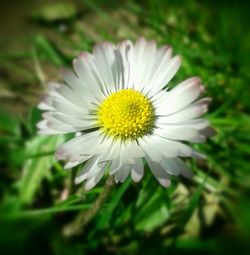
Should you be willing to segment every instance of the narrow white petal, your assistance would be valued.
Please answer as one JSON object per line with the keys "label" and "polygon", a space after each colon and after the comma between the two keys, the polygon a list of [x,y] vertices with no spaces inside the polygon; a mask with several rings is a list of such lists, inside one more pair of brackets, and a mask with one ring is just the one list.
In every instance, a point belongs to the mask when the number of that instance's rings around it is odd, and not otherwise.
{"label": "narrow white petal", "polygon": [[166,84],[160,84],[155,81],[160,80],[162,80],[161,78],[159,79],[159,76],[163,76],[164,75],[166,70],[165,70],[168,63],[172,55],[172,50],[171,48],[167,46],[164,46],[157,50],[157,51],[153,67],[152,68],[150,75],[150,78],[148,82],[148,87],[155,89],[156,87],[159,88],[160,86],[164,86]]}
{"label": "narrow white petal", "polygon": [[41,135],[50,135],[59,134],[68,133],[68,131],[58,130],[48,127],[48,122],[47,120],[43,120],[41,121],[36,125],[39,130],[38,129],[38,134]]}
{"label": "narrow white petal", "polygon": [[111,163],[110,170],[110,175],[112,175],[118,171],[122,166],[121,160],[118,158],[114,158]]}
{"label": "narrow white petal", "polygon": [[164,159],[160,164],[165,171],[171,175],[178,175],[180,174],[187,178],[192,178],[193,174],[189,168],[186,165],[180,158],[173,158],[171,159]]}
{"label": "narrow white petal", "polygon": [[137,143],[134,141],[128,141],[123,144],[122,145],[121,150],[120,152],[122,156],[121,155],[121,160],[123,164],[133,164],[135,158],[139,158],[144,157],[145,154],[144,153],[141,147],[139,147]]}
{"label": "narrow white petal", "polygon": [[61,85],[57,88],[56,87],[56,92],[66,99],[70,102],[80,107],[81,107],[85,108],[89,106],[89,100],[83,96],[82,96],[78,93],[73,90],[68,86],[63,84],[59,84]]}
{"label": "narrow white petal", "polygon": [[[38,127],[42,130],[42,129],[46,122],[46,126],[51,130],[55,130],[58,133],[62,132],[65,133],[75,132],[77,130],[71,125],[69,125],[60,120],[57,119],[50,116],[49,118],[48,116],[49,112],[45,113],[43,114],[45,122],[42,122],[43,125],[39,124],[38,123]],[[46,114],[46,118],[45,115],[45,114]]]}
{"label": "narrow white petal", "polygon": [[129,144],[123,143],[121,145],[121,152],[120,150],[121,158],[120,156],[122,164],[124,165],[129,164],[133,164],[134,162],[133,155],[132,157],[131,152]]}
{"label": "narrow white petal", "polygon": [[87,166],[94,164],[92,163],[95,162],[95,157],[91,158],[86,162],[86,163],[84,167],[78,172],[76,177],[74,181],[75,184],[78,184],[86,180],[88,175],[88,171],[89,172],[91,168]]}
{"label": "narrow white petal", "polygon": [[118,89],[131,88],[133,88],[134,78],[133,60],[132,62],[131,58],[133,58],[133,54],[134,46],[131,41],[127,40],[122,42],[118,45],[118,49],[122,58],[123,62],[123,72],[122,77],[123,81],[120,81],[122,82],[118,84]]}
{"label": "narrow white petal", "polygon": [[133,181],[138,182],[142,179],[144,172],[144,167],[143,160],[141,159],[136,159],[135,164],[132,165],[131,172],[131,176],[133,180]]}
{"label": "narrow white petal", "polygon": [[120,143],[116,141],[112,138],[108,137],[109,138],[105,137],[105,141],[104,139],[101,144],[98,148],[98,150],[96,153],[100,154],[100,162],[105,161],[109,161],[114,159],[115,158],[119,158],[120,154]]}
{"label": "narrow white petal", "polygon": [[98,173],[99,174],[86,181],[85,185],[84,186],[85,190],[87,191],[91,189],[100,181],[104,174],[106,169],[105,168],[105,167]]}
{"label": "narrow white petal", "polygon": [[149,156],[146,156],[146,159],[151,171],[154,176],[162,186],[167,187],[169,187],[171,183],[170,178],[170,176],[163,170],[159,164],[153,161],[152,160]]}
{"label": "narrow white petal", "polygon": [[157,122],[157,126],[158,126],[164,129],[169,127],[173,128],[184,127],[195,128],[193,129],[201,130],[206,128],[209,127],[210,124],[208,120],[204,119],[195,119],[187,121],[175,123],[170,123],[166,122],[164,117],[158,117]]}
{"label": "narrow white petal", "polygon": [[132,165],[123,165],[114,175],[115,181],[116,183],[120,182],[123,183],[129,175],[130,174],[131,166]]}
{"label": "narrow white petal", "polygon": [[38,105],[38,107],[40,110],[51,111],[56,110],[51,106],[49,106],[49,105],[42,101],[42,103],[41,101]]}
{"label": "narrow white petal", "polygon": [[88,173],[87,179],[91,179],[93,177],[97,175],[99,175],[99,174],[103,169],[103,168],[107,169],[106,168],[108,164],[108,162],[101,162],[100,164],[99,159],[97,159],[97,165],[96,163],[94,167],[92,167],[92,168]]}
{"label": "narrow white petal", "polygon": [[112,43],[106,42],[102,42],[104,43],[97,44],[94,48],[93,53],[95,64],[100,73],[104,83],[106,87],[110,89],[112,85],[113,89],[115,85],[114,82],[114,78],[112,72],[112,66],[115,60],[115,54],[116,47]]}
{"label": "narrow white petal", "polygon": [[[111,175],[117,171],[122,165],[126,165],[128,164],[133,165],[135,162],[137,158],[139,158],[144,157],[144,153],[141,147],[140,147],[135,143],[137,142],[130,142],[122,143],[118,141],[112,141],[112,143],[108,142],[111,146],[110,151],[108,145],[106,149],[107,153],[108,154],[104,153],[108,156],[106,160],[112,160],[110,172]],[[101,155],[101,161],[105,159],[104,155]]]}
{"label": "narrow white petal", "polygon": [[44,102],[51,106],[58,111],[68,115],[70,116],[74,116],[75,117],[80,118],[85,115],[85,116],[88,114],[87,109],[81,108],[75,105],[63,98],[59,98],[50,96],[47,96],[44,100],[46,101]]}
{"label": "narrow white petal", "polygon": [[144,55],[143,56],[141,65],[143,68],[141,71],[141,78],[138,84],[140,84],[141,88],[138,88],[143,91],[147,91],[149,87],[148,85],[148,81],[151,77],[150,76],[154,63],[154,61],[156,57],[156,42],[154,41],[149,41],[146,46]]}
{"label": "narrow white petal", "polygon": [[97,57],[93,56],[87,52],[82,52],[79,57],[79,58],[74,60],[73,64],[74,68],[82,83],[88,89],[89,93],[91,93],[94,95],[98,94],[102,92],[106,95],[106,88],[101,71],[98,67],[97,63],[96,58]]}
{"label": "narrow white petal", "polygon": [[201,134],[207,137],[210,137],[215,135],[216,133],[215,129],[214,129],[211,127],[207,126],[207,127],[200,131]]}
{"label": "narrow white petal", "polygon": [[163,156],[168,158],[172,158],[177,156],[180,155],[191,156],[192,150],[191,148],[190,148],[186,145],[173,141],[167,139],[162,137],[155,134],[154,136],[150,137],[146,137],[142,139],[138,140],[139,144],[145,152],[146,153],[151,157],[153,161],[159,162],[162,160]]}
{"label": "narrow white petal", "polygon": [[160,115],[168,115],[177,112],[187,106],[200,96],[203,93],[204,89],[201,85],[200,83],[200,79],[195,77],[196,78],[191,78],[184,81],[178,85],[173,89],[164,95],[162,99],[161,98],[161,102],[157,107],[157,114]]}
{"label": "narrow white petal", "polygon": [[187,121],[194,119],[199,117],[207,111],[207,107],[202,105],[190,105],[189,107],[183,110],[171,115],[166,116],[162,116],[162,121],[163,119],[165,123],[175,123]]}
{"label": "narrow white petal", "polygon": [[43,114],[44,118],[46,119],[50,122],[62,123],[70,126],[73,127],[74,127],[74,131],[78,130],[79,131],[87,130],[93,128],[97,127],[97,125],[96,120],[88,118],[86,119],[68,116],[61,113],[53,112],[47,112]]}
{"label": "narrow white petal", "polygon": [[188,127],[174,127],[166,126],[165,129],[160,132],[160,135],[168,139],[179,140],[187,140],[187,141],[198,135],[198,131],[196,129]]}
{"label": "narrow white petal", "polygon": [[66,160],[71,162],[80,161],[85,159],[86,160],[92,156],[93,155],[93,151],[97,145],[98,146],[101,142],[102,138],[98,130],[94,132],[88,133],[81,136],[75,138],[65,143],[58,148],[56,154],[56,158],[59,160]]}
{"label": "narrow white petal", "polygon": [[81,171],[78,172],[76,177],[75,179],[75,183],[78,184],[86,179],[89,180],[98,175],[102,172],[105,167],[106,169],[106,161],[105,163],[97,164],[99,163],[99,159],[98,156],[95,156],[90,159],[89,159]]}
{"label": "narrow white petal", "polygon": [[122,166],[123,165],[121,160],[122,154],[121,156],[122,144],[120,143],[121,142],[117,143],[117,149],[116,154],[117,152],[116,156],[117,155],[114,159],[113,157],[110,168],[110,175],[112,175],[119,170]]}
{"label": "narrow white petal", "polygon": [[142,79],[142,75],[144,68],[144,64],[143,59],[145,52],[146,47],[147,45],[147,41],[143,38],[139,38],[135,44],[133,52],[133,58],[130,60],[134,62],[133,68],[134,68],[137,75],[133,77],[135,78],[134,83],[140,91],[142,84],[141,86]]}
{"label": "narrow white petal", "polygon": [[155,79],[152,83],[151,88],[150,95],[153,95],[161,90],[164,86],[168,84],[168,83],[174,76],[178,70],[181,64],[181,60],[180,56],[176,56],[174,57],[168,61],[164,71],[157,77]]}
{"label": "narrow white petal", "polygon": [[154,137],[146,137],[142,139],[139,140],[139,144],[142,148],[145,153],[146,154],[150,155],[153,161],[160,162],[163,157],[162,153],[161,152],[162,148],[160,146],[163,144],[159,143],[159,138],[158,140],[156,136]]}
{"label": "narrow white petal", "polygon": [[62,78],[71,89],[80,96],[83,97],[84,95],[85,100],[89,101],[90,100],[93,98],[93,93],[92,95],[91,90],[89,90],[87,85],[85,81],[76,76],[73,72],[67,69],[63,69],[62,72]]}
{"label": "narrow white petal", "polygon": [[68,162],[64,165],[64,169],[69,169],[74,167],[80,164],[82,162],[77,161],[75,162]]}

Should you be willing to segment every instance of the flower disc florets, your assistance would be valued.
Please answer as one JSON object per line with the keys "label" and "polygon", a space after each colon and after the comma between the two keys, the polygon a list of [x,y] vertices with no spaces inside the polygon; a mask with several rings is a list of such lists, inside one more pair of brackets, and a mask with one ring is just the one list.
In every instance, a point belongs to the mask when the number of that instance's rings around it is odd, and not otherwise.
{"label": "flower disc florets", "polygon": [[132,89],[124,89],[110,95],[109,97],[104,100],[100,107],[98,111],[98,118],[99,124],[105,133],[109,135],[117,138],[128,139],[136,139],[150,133],[152,131],[154,119],[154,112],[152,104],[145,96],[138,92]]}

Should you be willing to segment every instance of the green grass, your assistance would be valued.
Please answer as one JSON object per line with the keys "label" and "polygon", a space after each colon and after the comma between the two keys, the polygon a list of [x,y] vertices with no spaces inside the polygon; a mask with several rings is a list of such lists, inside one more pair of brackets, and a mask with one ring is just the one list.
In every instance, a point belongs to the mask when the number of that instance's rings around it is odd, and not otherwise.
{"label": "green grass", "polygon": [[[106,254],[216,254],[240,252],[244,255],[249,249],[250,210],[249,197],[250,187],[249,162],[250,147],[249,84],[250,78],[248,64],[250,37],[246,32],[247,20],[247,4],[243,2],[205,1],[138,1],[133,0],[120,2],[88,1],[50,6],[46,4],[36,6],[30,12],[29,22],[25,23],[24,31],[12,45],[8,45],[8,37],[0,41],[3,50],[0,56],[1,77],[0,82],[0,165],[0,249],[5,254],[51,254],[55,255]],[[144,179],[139,184],[128,181],[115,187],[101,210],[91,222],[83,234],[73,238],[64,237],[61,230],[80,213],[88,209],[103,190],[105,179],[93,190],[85,192],[81,184],[76,186],[72,183],[78,167],[71,172],[63,169],[63,164],[55,160],[53,155],[57,146],[71,137],[63,136],[40,137],[36,135],[36,124],[42,114],[36,109],[36,105],[45,89],[47,81],[58,81],[61,67],[70,67],[73,58],[82,50],[90,50],[95,43],[104,40],[116,42],[127,38],[135,40],[140,36],[157,40],[159,45],[168,44],[172,45],[175,53],[182,55],[183,65],[170,85],[174,86],[180,81],[191,76],[200,76],[206,87],[206,95],[214,98],[207,116],[217,133],[205,144],[194,146],[207,155],[207,160],[201,163],[191,159],[186,161],[195,174],[194,180],[174,179],[172,185],[168,190],[160,187],[147,169]],[[24,32],[30,26],[32,33]]]}

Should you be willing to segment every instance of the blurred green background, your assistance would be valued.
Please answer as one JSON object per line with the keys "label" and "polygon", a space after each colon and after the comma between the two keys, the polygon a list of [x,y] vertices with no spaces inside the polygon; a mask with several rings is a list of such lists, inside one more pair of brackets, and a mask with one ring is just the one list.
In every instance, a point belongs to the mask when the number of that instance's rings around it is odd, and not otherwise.
{"label": "blurred green background", "polygon": [[[0,227],[0,254],[67,255],[90,254],[231,254],[237,252],[250,255],[250,171],[249,167],[250,145],[250,119],[249,115],[250,95],[249,48],[250,44],[249,21],[249,4],[245,1],[179,1],[149,0],[107,1],[103,0],[67,1],[12,0],[1,4],[0,13],[1,32],[0,37]],[[168,44],[172,45],[175,53],[183,56],[183,65],[170,85],[174,86],[180,81],[191,76],[200,76],[206,86],[206,95],[214,98],[210,110],[206,117],[210,120],[217,133],[207,144],[194,146],[207,155],[208,159],[204,162],[199,162],[189,159],[187,163],[195,173],[194,180],[175,179],[170,189],[160,188],[148,170],[142,183],[136,184],[128,180],[124,183],[116,186],[100,211],[81,235],[71,238],[65,237],[62,233],[64,226],[71,222],[81,212],[90,208],[98,195],[102,193],[104,180],[95,188],[88,192],[84,191],[82,185],[75,186],[72,181],[77,171],[77,167],[70,172],[63,169],[61,162],[56,162],[53,155],[56,147],[70,137],[64,136],[40,137],[36,135],[36,123],[41,117],[36,105],[45,91],[47,81],[60,81],[60,67],[71,66],[72,59],[83,50],[90,50],[95,43],[105,40],[116,42],[125,39],[135,40],[140,36],[157,40],[159,45]]]}

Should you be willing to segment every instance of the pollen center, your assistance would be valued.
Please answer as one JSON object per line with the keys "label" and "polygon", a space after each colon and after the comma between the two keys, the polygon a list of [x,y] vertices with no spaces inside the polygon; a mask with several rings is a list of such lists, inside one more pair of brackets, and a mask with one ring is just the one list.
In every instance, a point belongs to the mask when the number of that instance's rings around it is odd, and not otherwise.
{"label": "pollen center", "polygon": [[98,122],[101,127],[105,133],[111,136],[124,139],[136,139],[150,133],[152,131],[154,119],[154,111],[152,103],[142,94],[132,89],[125,89],[114,93],[105,99],[98,110]]}

